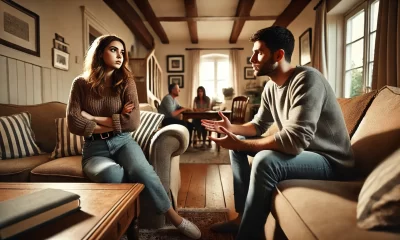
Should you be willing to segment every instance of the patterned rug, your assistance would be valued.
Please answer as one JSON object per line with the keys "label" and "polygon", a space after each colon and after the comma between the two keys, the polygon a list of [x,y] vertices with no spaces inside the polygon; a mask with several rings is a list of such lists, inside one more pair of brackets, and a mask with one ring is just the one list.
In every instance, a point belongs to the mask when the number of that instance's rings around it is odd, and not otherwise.
{"label": "patterned rug", "polygon": [[[227,221],[228,218],[227,213],[227,209],[182,209],[178,211],[181,216],[191,221],[197,225],[201,231],[202,235],[201,239],[206,240],[234,240],[233,236],[230,234],[221,234],[215,233],[209,230],[209,227],[213,224],[219,222]],[[189,240],[190,238],[180,234],[178,230],[172,225],[169,225],[164,228],[160,229],[139,229],[139,240]]]}
{"label": "patterned rug", "polygon": [[226,149],[222,148],[221,147],[219,153],[217,150],[214,144],[210,147],[207,145],[203,147],[197,147],[199,146],[194,147],[190,146],[180,157],[180,163],[190,163],[197,164],[201,163],[210,164],[230,164],[229,155],[229,151]]}

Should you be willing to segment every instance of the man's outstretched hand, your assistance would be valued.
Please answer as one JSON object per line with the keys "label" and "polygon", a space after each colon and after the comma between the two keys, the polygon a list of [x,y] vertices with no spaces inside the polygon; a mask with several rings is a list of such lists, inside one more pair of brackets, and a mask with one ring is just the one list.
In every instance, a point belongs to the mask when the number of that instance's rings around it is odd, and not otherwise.
{"label": "man's outstretched hand", "polygon": [[219,133],[224,133],[220,128],[220,127],[224,127],[226,130],[230,131],[232,125],[231,124],[230,120],[220,111],[218,113],[222,119],[222,120],[217,121],[204,119],[201,120],[202,124],[206,129],[206,130]]}
{"label": "man's outstretched hand", "polygon": [[208,138],[213,141],[220,146],[227,149],[236,150],[240,147],[240,144],[241,140],[236,137],[236,135],[229,131],[225,128],[220,126],[218,131],[226,135],[224,137],[218,138],[210,136]]}

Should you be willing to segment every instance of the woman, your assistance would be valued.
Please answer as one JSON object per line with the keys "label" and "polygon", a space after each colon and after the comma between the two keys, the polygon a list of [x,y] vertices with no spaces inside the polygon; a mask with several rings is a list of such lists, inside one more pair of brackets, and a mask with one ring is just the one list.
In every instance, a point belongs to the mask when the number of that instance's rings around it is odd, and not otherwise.
{"label": "woman", "polygon": [[[194,99],[193,106],[193,110],[196,111],[207,111],[211,109],[211,103],[210,99],[206,94],[205,88],[203,86],[199,86],[197,89],[197,95]],[[206,142],[207,132],[205,128],[201,124],[201,119],[193,119],[193,123],[196,129],[198,137],[202,136],[203,144],[202,146],[204,147]]]}
{"label": "woman", "polygon": [[198,240],[201,236],[200,230],[194,224],[178,215],[171,206],[168,196],[152,166],[147,161],[140,147],[131,137],[131,132],[137,129],[140,123],[139,103],[136,86],[132,76],[128,69],[128,59],[124,42],[118,37],[111,35],[106,35],[97,38],[90,47],[85,59],[84,73],[73,81],[67,108],[67,116],[68,126],[71,132],[85,137],[85,142],[83,147],[82,166],[84,172],[89,179],[95,182],[117,183],[126,182],[137,182],[145,184],[145,189],[153,200],[159,213],[164,213],[169,220],[185,235]]}

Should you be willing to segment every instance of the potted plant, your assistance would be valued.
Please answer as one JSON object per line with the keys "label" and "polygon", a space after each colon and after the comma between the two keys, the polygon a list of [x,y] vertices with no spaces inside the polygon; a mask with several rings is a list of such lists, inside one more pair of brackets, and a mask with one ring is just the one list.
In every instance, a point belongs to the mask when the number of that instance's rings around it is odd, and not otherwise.
{"label": "potted plant", "polygon": [[224,88],[222,89],[225,101],[226,100],[231,100],[234,94],[234,89],[231,87],[227,88]]}

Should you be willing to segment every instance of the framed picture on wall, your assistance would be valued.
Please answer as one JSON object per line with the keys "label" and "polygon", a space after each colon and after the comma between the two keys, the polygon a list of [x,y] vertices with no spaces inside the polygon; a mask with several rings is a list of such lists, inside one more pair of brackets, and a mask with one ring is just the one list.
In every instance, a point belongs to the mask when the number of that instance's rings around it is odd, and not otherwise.
{"label": "framed picture on wall", "polygon": [[167,55],[167,72],[184,72],[184,55]]}
{"label": "framed picture on wall", "polygon": [[311,62],[311,58],[312,38],[312,30],[313,29],[309,28],[299,37],[299,51],[300,61],[300,65],[309,65]]}
{"label": "framed picture on wall", "polygon": [[179,88],[184,88],[184,75],[168,75],[168,85],[173,83],[177,83],[179,86]]}
{"label": "framed picture on wall", "polygon": [[251,67],[244,67],[244,79],[246,80],[255,79],[254,73],[254,69]]}
{"label": "framed picture on wall", "polygon": [[0,44],[4,45],[11,48],[30,54],[40,57],[40,45],[39,22],[39,16],[33,12],[10,0],[0,0]]}
{"label": "framed picture on wall", "polygon": [[54,48],[53,49],[53,66],[56,68],[64,70],[68,70],[69,68],[69,54],[58,49]]}

